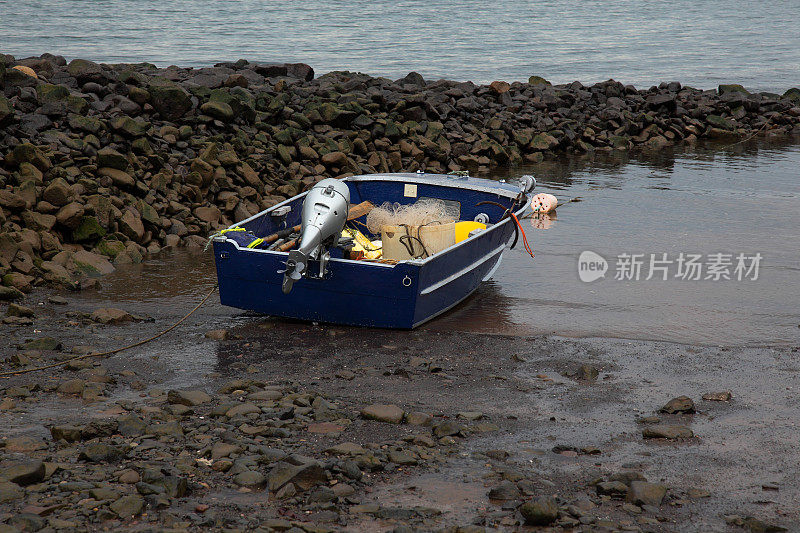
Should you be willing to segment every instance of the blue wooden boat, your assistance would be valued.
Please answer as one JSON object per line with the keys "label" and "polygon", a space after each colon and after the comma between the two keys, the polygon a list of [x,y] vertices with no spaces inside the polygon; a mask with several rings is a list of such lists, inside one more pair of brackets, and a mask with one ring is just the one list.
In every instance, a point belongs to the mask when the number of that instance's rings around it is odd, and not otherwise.
{"label": "blue wooden boat", "polygon": [[535,184],[532,177],[524,177],[520,186],[466,176],[402,173],[361,175],[342,179],[349,189],[351,206],[366,201],[378,206],[386,202],[413,203],[422,198],[440,199],[460,207],[460,221],[488,217],[487,229],[429,257],[401,261],[394,264],[347,259],[333,252],[323,266],[318,259],[308,261],[308,273],[325,271],[323,276],[304,276],[296,281],[287,295],[282,289],[290,253],[250,246],[240,235],[263,237],[299,224],[307,191],[241,222],[212,238],[222,305],[293,319],[369,327],[411,329],[449,310],[474,292],[482,281],[489,279],[498,267],[505,250],[515,244],[518,228],[509,212],[521,217],[530,206],[529,196]]}

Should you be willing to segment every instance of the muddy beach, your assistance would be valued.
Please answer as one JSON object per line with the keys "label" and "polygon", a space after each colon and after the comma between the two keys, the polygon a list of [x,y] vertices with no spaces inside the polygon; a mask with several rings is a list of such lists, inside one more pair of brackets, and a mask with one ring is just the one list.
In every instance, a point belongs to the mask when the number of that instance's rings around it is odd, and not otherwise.
{"label": "muddy beach", "polygon": [[[0,379],[0,532],[62,530],[471,531],[549,528],[573,531],[798,531],[797,448],[795,259],[792,255],[796,142],[800,121],[799,90],[754,94],[735,84],[702,91],[672,81],[644,90],[617,82],[555,85],[533,75],[527,83],[429,81],[414,72],[396,81],[343,71],[316,77],[309,65],[237,62],[196,69],[138,64],[107,65],[46,54],[35,58],[0,57],[0,270],[1,374],[70,360],[65,366]],[[468,170],[478,175],[517,173],[526,164],[552,189],[596,197],[554,230],[536,235],[542,270],[553,276],[537,285],[524,275],[499,280],[440,320],[412,332],[366,330],[281,321],[221,307],[214,296],[177,329],[151,343],[104,358],[74,357],[114,349],[151,336],[181,319],[215,285],[211,257],[200,253],[208,235],[310,187],[320,179],[366,172]],[[635,243],[645,252],[710,221],[720,223],[691,245],[769,246],[768,285],[676,286],[652,294],[724,295],[712,304],[727,312],[709,339],[731,339],[730,346],[702,338],[709,308],[664,312],[657,305],[636,307],[610,292],[648,303],[631,285],[597,285],[597,302],[582,289],[559,298],[517,290],[532,285],[571,293],[553,280],[573,279],[577,247],[618,242],[620,234],[652,237]],[[560,158],[572,165],[637,153],[657,154],[632,176],[591,179],[560,178],[551,163]],[[630,205],[647,194],[653,195],[597,238],[595,230],[604,205]],[[674,218],[662,205],[664,196],[676,203],[703,199],[666,230],[647,225],[651,218]],[[761,151],[784,164],[763,176],[748,167]],[[698,161],[730,158],[704,178]],[[552,321],[539,324],[530,309],[552,306]],[[746,197],[729,184],[776,188]],[[730,310],[755,293],[750,316]],[[653,332],[676,343],[624,339]],[[661,156],[697,146],[698,159]],[[735,211],[741,234],[728,231],[727,213]],[[512,254],[506,271],[524,272]],[[710,156],[701,149],[711,141],[722,143]],[[566,233],[578,241],[558,248]],[[766,203],[771,217],[753,212]],[[772,154],[766,140],[783,142]],[[637,184],[629,197],[622,182]]]}
{"label": "muddy beach", "polygon": [[[358,531],[505,530],[546,527],[570,531],[778,531],[798,523],[795,450],[798,437],[796,348],[726,348],[639,341],[451,333],[425,328],[411,332],[368,330],[281,321],[224,309],[212,299],[180,328],[151,344],[101,360],[79,360],[64,368],[2,380],[2,477],[2,519],[5,530],[107,529],[343,530]],[[100,288],[76,293],[39,289],[21,304],[33,312],[32,325],[4,324],[4,369],[15,363],[39,365],[93,350],[110,349],[146,337],[178,320],[213,284],[209,259],[176,253],[138,269],[130,265],[101,280]],[[111,307],[131,314],[120,323],[101,324]],[[191,265],[176,278],[175,263]]]}

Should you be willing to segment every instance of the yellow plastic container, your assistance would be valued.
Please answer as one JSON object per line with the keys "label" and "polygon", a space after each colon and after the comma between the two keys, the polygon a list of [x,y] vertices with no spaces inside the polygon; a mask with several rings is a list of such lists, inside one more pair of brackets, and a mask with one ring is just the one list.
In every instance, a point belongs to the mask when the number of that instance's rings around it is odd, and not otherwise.
{"label": "yellow plastic container", "polygon": [[455,224],[455,242],[457,243],[467,239],[470,233],[476,229],[486,229],[486,225],[482,223],[471,221],[460,221]]}

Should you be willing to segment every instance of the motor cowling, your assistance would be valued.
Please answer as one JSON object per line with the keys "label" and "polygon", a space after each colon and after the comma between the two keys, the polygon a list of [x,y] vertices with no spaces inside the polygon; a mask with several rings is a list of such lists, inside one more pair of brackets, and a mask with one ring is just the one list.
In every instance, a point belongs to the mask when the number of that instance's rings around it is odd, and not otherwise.
{"label": "motor cowling", "polygon": [[324,247],[334,244],[338,239],[346,223],[349,209],[350,197],[349,189],[345,183],[337,179],[329,178],[319,182],[309,191],[303,203],[301,218],[301,231],[298,248],[289,252],[282,288],[285,295],[290,292],[295,281],[299,280],[307,270],[309,260],[319,258],[325,253]]}

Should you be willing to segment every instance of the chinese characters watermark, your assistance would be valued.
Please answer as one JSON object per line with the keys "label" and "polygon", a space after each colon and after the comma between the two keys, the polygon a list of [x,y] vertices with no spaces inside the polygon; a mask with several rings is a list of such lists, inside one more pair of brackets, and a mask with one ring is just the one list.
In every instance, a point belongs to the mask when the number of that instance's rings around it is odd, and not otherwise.
{"label": "chinese characters watermark", "polygon": [[578,261],[578,271],[581,281],[590,282],[603,278],[608,270],[613,267],[613,279],[619,281],[659,280],[664,281],[671,279],[687,281],[754,281],[758,279],[760,266],[763,258],[760,253],[749,254],[743,253],[726,253],[718,252],[706,254],[692,253],[622,253],[617,255],[612,265],[602,256],[592,251],[585,251],[580,254]]}

